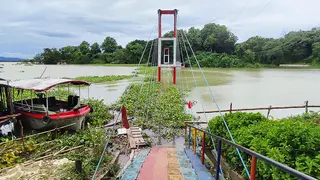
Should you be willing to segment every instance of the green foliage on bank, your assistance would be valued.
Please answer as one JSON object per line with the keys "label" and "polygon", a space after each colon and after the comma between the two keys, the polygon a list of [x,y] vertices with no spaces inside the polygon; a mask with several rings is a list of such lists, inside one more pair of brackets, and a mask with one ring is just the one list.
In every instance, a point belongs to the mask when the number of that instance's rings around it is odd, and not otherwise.
{"label": "green foliage on bank", "polygon": [[[236,143],[253,150],[283,164],[317,178],[320,178],[320,157],[319,153],[320,149],[320,127],[318,124],[320,117],[318,113],[305,114],[301,116],[297,116],[286,118],[279,120],[269,120],[260,113],[249,113],[237,112],[230,114],[225,114],[225,118]],[[257,167],[257,179],[292,179],[292,176],[289,175],[268,164],[258,160]],[[223,148],[224,149],[223,154],[227,160],[230,166],[243,173],[244,174],[243,168],[235,149],[230,146],[224,145]],[[221,117],[220,116],[212,119],[209,123],[209,127],[212,133],[227,139],[230,139]],[[250,169],[251,157],[242,152],[241,154]]]}
{"label": "green foliage on bank", "polygon": [[[185,31],[186,34],[193,49],[203,61],[202,63],[207,67],[260,67],[260,64],[276,65],[283,64],[289,64],[304,63],[311,64],[316,67],[320,65],[320,32],[319,28],[313,28],[307,31],[292,31],[279,38],[266,38],[259,36],[250,37],[246,42],[237,43],[238,37],[229,30],[226,26],[213,23],[210,23],[205,25],[200,29],[192,27]],[[55,48],[44,48],[42,52],[36,55],[32,61],[48,64],[56,64],[59,62],[65,62],[68,64],[138,64],[141,56],[147,43],[149,44],[146,49],[142,62],[146,62],[151,46],[151,41],[139,40],[130,41],[125,47],[120,46],[114,38],[107,36],[101,44],[95,43],[90,45],[87,41],[83,41],[79,46],[66,46],[59,49]],[[188,64],[187,56],[185,52],[185,48],[182,39],[182,30],[178,31],[179,39],[179,50],[183,52],[181,62]],[[170,31],[163,36],[167,37],[172,37],[174,32]],[[192,55],[186,42],[189,55]]]}
{"label": "green foliage on bank", "polygon": [[[219,53],[203,52],[199,52],[195,54],[200,66],[203,67],[223,68],[257,68],[264,67],[260,64],[258,63],[246,62],[245,58],[240,58],[234,55],[230,55],[225,53]],[[198,67],[196,60],[192,56],[191,61],[191,62],[194,67]],[[189,65],[188,61],[186,64]]]}

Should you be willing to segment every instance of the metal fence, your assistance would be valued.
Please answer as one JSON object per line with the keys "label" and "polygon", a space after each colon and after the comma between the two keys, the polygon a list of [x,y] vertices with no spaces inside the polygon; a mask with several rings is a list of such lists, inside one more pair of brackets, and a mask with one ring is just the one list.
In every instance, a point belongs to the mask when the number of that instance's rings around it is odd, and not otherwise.
{"label": "metal fence", "polygon": [[197,132],[202,132],[202,157],[201,155],[202,164],[204,164],[204,152],[206,147],[205,138],[207,136],[213,137],[217,140],[218,148],[217,146],[216,169],[216,177],[215,175],[216,180],[219,180],[219,173],[220,165],[221,151],[222,143],[224,143],[250,155],[251,155],[251,159],[250,180],[255,180],[256,176],[256,163],[257,159],[259,159],[279,169],[292,175],[297,178],[305,180],[317,180],[317,179],[307,175],[287,166],[271,159],[258,153],[239,145],[232,142],[228,140],[208,132],[204,130],[186,123],[186,130],[185,134],[187,134],[187,128],[188,130],[188,148],[190,148],[191,144],[191,133],[193,130],[195,138],[194,136],[193,150],[196,152],[196,140]]}

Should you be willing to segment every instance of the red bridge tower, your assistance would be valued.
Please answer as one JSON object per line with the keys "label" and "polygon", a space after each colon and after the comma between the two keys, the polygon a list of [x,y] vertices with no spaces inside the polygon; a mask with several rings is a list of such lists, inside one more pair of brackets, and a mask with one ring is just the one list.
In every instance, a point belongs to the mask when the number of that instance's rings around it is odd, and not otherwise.
{"label": "red bridge tower", "polygon": [[[158,82],[162,81],[161,80],[161,70],[173,70],[173,84],[176,84],[176,70],[177,62],[176,64],[177,50],[177,27],[176,29],[177,21],[177,17],[178,11],[177,9],[171,10],[160,10],[159,8],[158,13]],[[172,38],[168,38],[162,37],[162,24],[161,19],[162,21],[162,15],[173,15],[174,17],[174,25],[173,36]],[[172,42],[173,45],[168,47],[168,43],[163,42],[163,41]],[[170,48],[172,48],[172,50],[173,54],[171,56],[170,52]],[[171,59],[169,58],[172,57]]]}

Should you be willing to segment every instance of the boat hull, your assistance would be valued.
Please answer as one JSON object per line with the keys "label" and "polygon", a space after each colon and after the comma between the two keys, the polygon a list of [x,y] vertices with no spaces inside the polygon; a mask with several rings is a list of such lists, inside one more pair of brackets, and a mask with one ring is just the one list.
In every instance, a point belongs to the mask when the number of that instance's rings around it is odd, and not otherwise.
{"label": "boat hull", "polygon": [[[43,119],[46,115],[47,114],[42,114],[26,112],[22,112],[21,114],[22,114],[20,118],[23,124],[23,126],[36,130],[44,130],[57,128],[65,126],[68,126],[64,129],[73,130],[78,130],[83,128],[85,121],[86,116],[90,113],[90,108],[91,107],[87,106],[85,107],[77,110],[73,110],[68,112],[64,112],[55,114],[47,115],[51,118],[49,123],[45,123]],[[73,125],[70,124],[76,123]]]}
{"label": "boat hull", "polygon": [[36,130],[44,130],[57,128],[75,123],[74,125],[66,127],[65,129],[72,130],[77,130],[82,129],[83,124],[85,119],[85,116],[76,117],[72,118],[62,119],[53,121],[52,120],[50,124],[44,124],[42,119],[37,119],[32,117],[26,116],[22,116],[22,118],[23,126]]}

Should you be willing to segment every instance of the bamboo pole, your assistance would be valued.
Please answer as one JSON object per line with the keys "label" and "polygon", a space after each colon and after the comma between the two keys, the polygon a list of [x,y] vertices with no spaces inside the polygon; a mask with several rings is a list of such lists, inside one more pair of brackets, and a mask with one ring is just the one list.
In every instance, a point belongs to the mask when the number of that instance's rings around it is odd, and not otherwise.
{"label": "bamboo pole", "polygon": [[[251,108],[246,108],[232,109],[231,111],[251,111],[264,110],[281,109],[304,109],[302,108],[306,109],[306,113],[308,110],[308,108],[320,108],[320,105],[311,105],[305,104],[307,105],[295,106],[274,106],[270,108],[270,107]],[[215,113],[219,112],[219,110],[210,110],[208,111],[203,111],[195,112],[199,114],[202,113]],[[220,110],[221,113],[222,112],[230,112],[230,110],[231,109],[224,109],[226,110]]]}
{"label": "bamboo pole", "polygon": [[[4,119],[7,119],[17,117],[21,115],[20,113],[16,113],[18,114],[14,114],[5,116],[2,116],[1,115],[0,120]],[[3,122],[1,121],[0,123],[3,123],[4,121]],[[7,120],[5,120],[5,121],[6,121]]]}
{"label": "bamboo pole", "polygon": [[[120,151],[118,151],[115,155],[111,162],[110,161],[109,165],[113,165],[116,161],[118,158],[120,154]],[[109,168],[105,171],[107,172],[105,172],[100,176],[96,178],[96,180],[100,180],[104,178],[105,178],[105,177],[109,172],[110,169]]]}
{"label": "bamboo pole", "polygon": [[61,152],[61,150],[57,153],[50,154],[42,157],[40,157],[34,160],[34,161],[38,161],[43,159],[55,156],[58,154],[66,153],[67,152],[78,149],[82,147],[84,147],[84,145],[78,145],[80,146],[73,147],[66,150],[62,150]]}
{"label": "bamboo pole", "polygon": [[[72,126],[76,124],[77,123],[73,123],[65,126],[62,126],[58,128],[56,128],[46,131],[34,134],[20,138],[18,138],[11,141],[15,141],[28,138],[36,136],[50,132],[58,130]],[[8,142],[3,142],[1,143],[0,144],[1,145],[6,143]]]}

